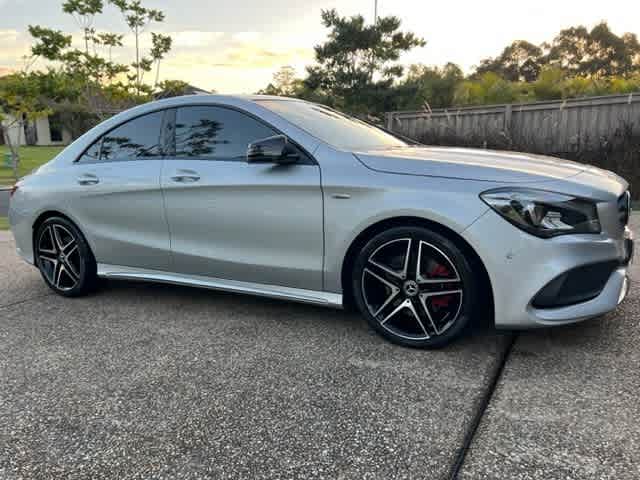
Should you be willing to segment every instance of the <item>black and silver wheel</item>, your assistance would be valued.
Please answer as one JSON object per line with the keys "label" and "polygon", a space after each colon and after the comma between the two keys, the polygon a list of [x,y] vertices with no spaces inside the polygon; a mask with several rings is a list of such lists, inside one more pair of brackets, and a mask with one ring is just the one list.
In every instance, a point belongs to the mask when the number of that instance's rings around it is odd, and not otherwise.
{"label": "black and silver wheel", "polygon": [[397,227],[377,235],[366,244],[356,260],[353,275],[354,296],[360,310],[374,329],[389,340],[405,346],[431,348],[443,346],[458,336],[469,322],[469,317],[474,306],[476,287],[469,262],[455,244],[439,234],[421,227]]}
{"label": "black and silver wheel", "polygon": [[54,217],[46,220],[41,224],[35,233],[34,244],[34,252],[36,264],[48,286],[58,294],[70,297],[82,295],[91,290],[96,285],[96,262],[86,241],[79,230],[67,219],[59,217]]}

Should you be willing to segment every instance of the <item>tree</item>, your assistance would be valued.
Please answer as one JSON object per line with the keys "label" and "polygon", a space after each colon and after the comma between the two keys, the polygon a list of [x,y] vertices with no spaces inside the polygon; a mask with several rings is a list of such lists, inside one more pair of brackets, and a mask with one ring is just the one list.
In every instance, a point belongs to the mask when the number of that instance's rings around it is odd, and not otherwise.
{"label": "tree", "polygon": [[122,41],[124,37],[122,34],[119,34],[104,32],[96,34],[97,42],[107,48],[107,57],[109,62],[112,62],[112,52],[113,48],[118,47],[122,47],[123,45]]}
{"label": "tree", "polygon": [[419,64],[410,66],[407,75],[398,85],[396,89],[396,104],[393,109],[423,109],[426,105],[430,108],[442,108],[451,106],[454,100],[456,89],[465,76],[459,66],[449,62],[443,67],[431,67]]}
{"label": "tree", "polygon": [[[144,73],[150,71],[154,61],[140,55],[140,37],[147,27],[152,22],[163,22],[165,17],[163,12],[159,10],[143,7],[140,0],[110,0],[121,12],[127,25],[133,34],[135,39],[135,60],[132,64],[136,74],[130,76],[130,80],[135,81],[136,89],[139,94],[142,89],[142,84]],[[168,52],[171,46],[169,41],[168,50],[161,55],[163,55]]]}
{"label": "tree", "polygon": [[157,84],[158,91],[156,94],[156,98],[167,98],[184,95],[188,94],[191,88],[188,83],[180,80],[166,80]]}
{"label": "tree", "polygon": [[156,73],[154,87],[158,86],[160,70],[160,62],[171,49],[172,45],[172,38],[167,35],[152,33],[152,48],[150,52],[151,57],[156,66]]}
{"label": "tree", "polygon": [[264,89],[257,93],[266,95],[287,96],[295,97],[302,90],[302,80],[296,78],[295,69],[291,66],[284,66],[274,73],[272,82]]}
{"label": "tree", "polygon": [[543,52],[542,48],[524,40],[516,40],[504,49],[498,57],[483,59],[475,71],[478,76],[488,72],[492,72],[497,74],[507,80],[516,82],[519,81],[531,82],[536,80],[542,67],[543,57]]}
{"label": "tree", "polygon": [[403,73],[402,67],[396,63],[402,53],[426,44],[424,40],[409,32],[400,32],[401,20],[392,16],[377,19],[376,24],[368,25],[360,14],[349,18],[339,16],[336,10],[322,10],[322,22],[325,27],[330,29],[329,38],[324,44],[315,46],[315,57],[317,65],[307,68],[308,76],[305,80],[305,86],[310,90],[320,91],[335,98],[335,102],[347,110],[357,113],[381,112],[391,100],[389,88]]}
{"label": "tree", "polygon": [[102,13],[103,5],[103,0],[66,0],[63,4],[63,11],[66,13],[71,14],[80,28],[82,29],[85,46],[85,53],[89,55],[89,44],[95,34],[93,26],[95,15]]}
{"label": "tree", "polygon": [[35,41],[31,49],[32,56],[31,65],[39,58],[44,58],[53,61],[58,61],[63,59],[64,52],[71,46],[72,36],[65,34],[61,31],[38,26],[28,25],[28,31]]}
{"label": "tree", "polygon": [[[34,40],[31,50],[32,54],[31,65],[39,58],[43,58],[57,65],[60,69],[72,83],[82,85],[82,91],[78,94],[84,96],[84,102],[88,109],[100,118],[104,118],[104,101],[102,93],[102,85],[113,80],[119,75],[128,71],[128,67],[106,59],[97,53],[90,53],[96,50],[95,45],[99,40],[98,36],[92,35],[89,40],[93,46],[89,52],[72,47],[71,36],[58,30],[37,26],[29,26],[29,31]],[[119,41],[117,35],[113,41]]]}
{"label": "tree", "polygon": [[[42,102],[39,85],[36,75],[24,72],[20,72],[0,78],[0,134],[4,136],[11,153],[14,178],[18,179],[19,149],[24,128],[27,123],[35,120],[40,117],[49,115],[52,111]],[[13,139],[10,133],[12,130],[18,132],[17,139]]]}
{"label": "tree", "polygon": [[595,26],[590,32],[585,26],[572,27],[561,31],[550,44],[544,46],[548,51],[545,60],[549,65],[558,67],[566,71],[571,75],[576,75],[600,77],[620,75],[626,76],[640,69],[640,44],[635,34],[627,33],[619,37],[612,32],[605,21]]}
{"label": "tree", "polygon": [[81,102],[72,100],[74,112],[78,110],[77,106],[83,103],[91,114],[103,119],[114,110],[128,107],[133,104],[149,100],[153,88],[143,82],[144,73],[150,71],[155,63],[156,75],[156,87],[159,79],[160,63],[171,49],[172,39],[166,35],[152,33],[152,46],[149,57],[141,56],[139,45],[140,37],[151,21],[163,21],[164,15],[161,11],[145,8],[139,0],[106,0],[115,5],[123,13],[126,23],[135,35],[136,43],[135,61],[128,65],[115,62],[112,55],[113,49],[122,46],[123,35],[111,32],[98,32],[94,27],[96,16],[102,12],[105,0],[65,0],[62,5],[63,11],[73,17],[83,31],[84,49],[73,48],[71,35],[55,29],[38,26],[28,26],[34,41],[29,67],[39,58],[43,58],[56,65],[73,85],[77,85],[79,79],[82,86]]}

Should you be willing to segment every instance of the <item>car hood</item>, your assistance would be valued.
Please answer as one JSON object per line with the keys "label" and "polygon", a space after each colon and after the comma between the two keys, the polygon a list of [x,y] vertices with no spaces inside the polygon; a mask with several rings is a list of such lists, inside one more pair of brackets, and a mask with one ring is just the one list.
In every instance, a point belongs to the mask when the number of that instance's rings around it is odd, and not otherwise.
{"label": "car hood", "polygon": [[369,168],[377,171],[390,173],[455,178],[496,182],[516,183],[535,182],[564,179],[575,176],[587,170],[600,170],[589,166],[570,161],[539,155],[476,149],[436,147],[408,147],[406,148],[354,152],[355,156]]}

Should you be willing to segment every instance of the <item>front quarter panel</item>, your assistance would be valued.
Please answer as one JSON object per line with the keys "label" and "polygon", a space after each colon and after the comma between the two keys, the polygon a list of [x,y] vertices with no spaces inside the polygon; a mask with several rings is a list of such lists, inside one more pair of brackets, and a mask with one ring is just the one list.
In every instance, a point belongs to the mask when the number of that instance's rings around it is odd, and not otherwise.
{"label": "front quarter panel", "polygon": [[436,222],[456,232],[461,232],[489,209],[477,196],[492,185],[485,182],[376,172],[367,168],[350,153],[335,150],[322,144],[314,154],[322,167],[322,179],[325,210],[325,268],[324,287],[326,291],[342,293],[341,274],[344,260],[350,246],[360,233],[378,222],[399,217],[416,217]]}

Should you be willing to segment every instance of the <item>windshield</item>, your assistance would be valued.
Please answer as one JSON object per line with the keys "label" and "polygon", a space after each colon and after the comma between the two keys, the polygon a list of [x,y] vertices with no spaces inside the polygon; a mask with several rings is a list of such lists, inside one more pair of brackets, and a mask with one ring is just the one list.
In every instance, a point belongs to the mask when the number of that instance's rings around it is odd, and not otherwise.
{"label": "windshield", "polygon": [[271,110],[315,137],[339,149],[346,150],[363,150],[405,147],[410,144],[378,128],[356,119],[345,115],[324,106],[303,101],[283,100],[257,100],[260,104]]}

